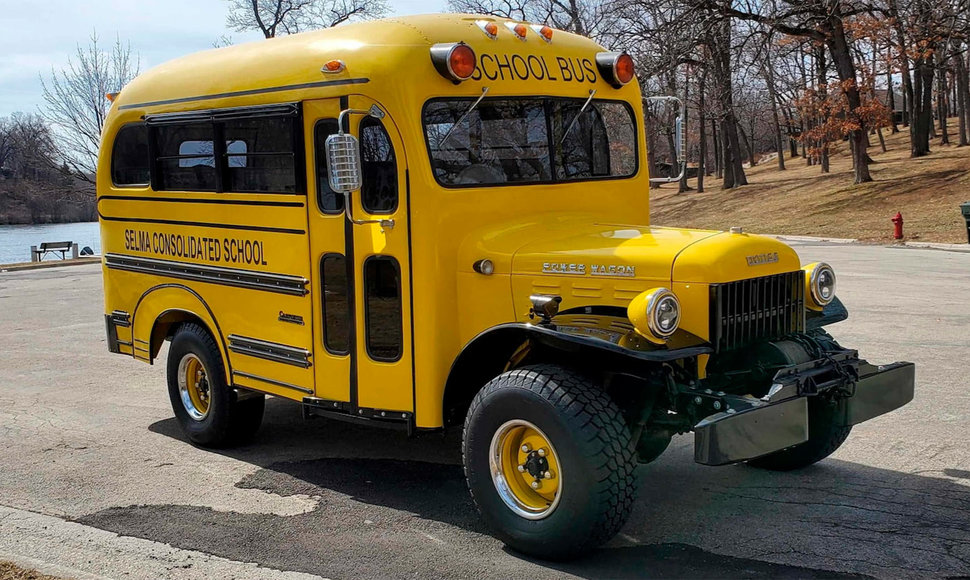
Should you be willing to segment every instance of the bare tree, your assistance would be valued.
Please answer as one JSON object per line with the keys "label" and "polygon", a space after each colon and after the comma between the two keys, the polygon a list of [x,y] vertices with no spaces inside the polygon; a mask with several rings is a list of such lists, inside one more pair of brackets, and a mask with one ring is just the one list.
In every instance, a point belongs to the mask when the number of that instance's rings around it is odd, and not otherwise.
{"label": "bare tree", "polygon": [[119,91],[139,73],[139,56],[133,53],[130,44],[123,44],[119,37],[110,51],[102,49],[95,31],[86,47],[78,44],[74,59],[69,59],[67,66],[58,72],[52,68],[50,78],[41,78],[44,103],[41,110],[42,117],[54,128],[53,135],[62,162],[79,178],[93,183],[99,145],[104,122],[111,104],[106,97],[107,93]]}
{"label": "bare tree", "polygon": [[386,0],[228,0],[227,26],[231,29],[240,32],[255,30],[260,32],[267,38],[309,30],[336,26],[348,20],[378,18],[389,12]]}

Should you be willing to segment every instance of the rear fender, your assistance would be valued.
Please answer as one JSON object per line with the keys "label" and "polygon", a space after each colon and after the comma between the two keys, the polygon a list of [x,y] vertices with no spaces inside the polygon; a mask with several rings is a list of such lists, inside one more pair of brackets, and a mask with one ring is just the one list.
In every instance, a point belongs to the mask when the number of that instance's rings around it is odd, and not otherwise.
{"label": "rear fender", "polygon": [[132,334],[136,358],[151,363],[157,355],[171,325],[183,322],[197,322],[206,328],[221,346],[220,350],[227,376],[232,376],[223,335],[213,313],[202,297],[189,287],[179,284],[163,284],[149,289],[140,297],[132,316]]}

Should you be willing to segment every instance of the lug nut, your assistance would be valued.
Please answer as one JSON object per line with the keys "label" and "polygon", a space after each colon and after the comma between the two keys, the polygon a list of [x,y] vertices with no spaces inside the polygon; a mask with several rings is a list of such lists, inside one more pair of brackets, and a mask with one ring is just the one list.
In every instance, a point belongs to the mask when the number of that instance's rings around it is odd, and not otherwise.
{"label": "lug nut", "polygon": [[702,404],[703,400],[702,397],[698,397],[700,396],[696,397],[695,396],[694,403],[699,405]]}
{"label": "lug nut", "polygon": [[518,473],[519,471],[520,473],[525,471],[525,465],[521,465],[521,464],[517,466]]}
{"label": "lug nut", "polygon": [[533,481],[531,485],[532,488],[534,489],[538,489],[540,486],[540,482],[538,481]]}
{"label": "lug nut", "polygon": [[527,444],[525,444],[521,446],[521,451],[524,453],[528,453],[531,451],[531,447]]}
{"label": "lug nut", "polygon": [[713,408],[716,410],[720,410],[722,406],[721,402],[719,401],[715,401],[713,404]]}
{"label": "lug nut", "polygon": [[544,474],[544,478],[548,479],[552,478],[552,474],[550,471],[546,471]]}
{"label": "lug nut", "polygon": [[546,453],[546,451],[544,448],[540,448],[537,452],[538,456],[541,457],[545,457]]}

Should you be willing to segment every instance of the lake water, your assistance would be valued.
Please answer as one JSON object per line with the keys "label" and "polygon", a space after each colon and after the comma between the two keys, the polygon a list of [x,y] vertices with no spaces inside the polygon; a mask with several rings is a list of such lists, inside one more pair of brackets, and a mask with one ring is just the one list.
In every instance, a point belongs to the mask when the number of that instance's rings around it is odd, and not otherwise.
{"label": "lake water", "polygon": [[[100,234],[98,222],[33,225],[0,225],[0,264],[30,262],[30,247],[34,245],[38,246],[43,242],[56,242],[71,241],[77,243],[80,250],[87,246],[92,248],[96,254],[100,254]],[[47,260],[59,259],[60,253],[48,255]]]}

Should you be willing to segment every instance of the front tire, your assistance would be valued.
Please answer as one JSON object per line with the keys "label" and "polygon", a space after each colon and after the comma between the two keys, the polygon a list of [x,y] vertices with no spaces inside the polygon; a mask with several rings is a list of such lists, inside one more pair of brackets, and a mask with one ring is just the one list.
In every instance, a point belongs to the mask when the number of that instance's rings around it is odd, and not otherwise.
{"label": "front tire", "polygon": [[495,536],[511,547],[528,555],[557,560],[573,558],[611,539],[625,523],[636,493],[635,447],[620,410],[612,400],[591,381],[574,371],[553,365],[534,365],[506,372],[489,382],[474,398],[466,418],[463,439],[463,458],[469,490],[484,520]]}
{"label": "front tire", "polygon": [[207,447],[228,447],[249,441],[260,426],[264,410],[265,399],[264,395],[254,395],[238,401],[236,392],[228,386],[220,350],[211,334],[197,323],[187,323],[180,326],[173,337],[168,357],[167,368],[168,389],[174,413],[184,432],[193,443]]}
{"label": "front tire", "polygon": [[844,443],[851,431],[851,425],[841,425],[836,419],[837,415],[835,403],[816,397],[809,401],[809,437],[806,442],[747,462],[752,467],[775,471],[789,471],[803,468],[818,462],[832,454]]}

